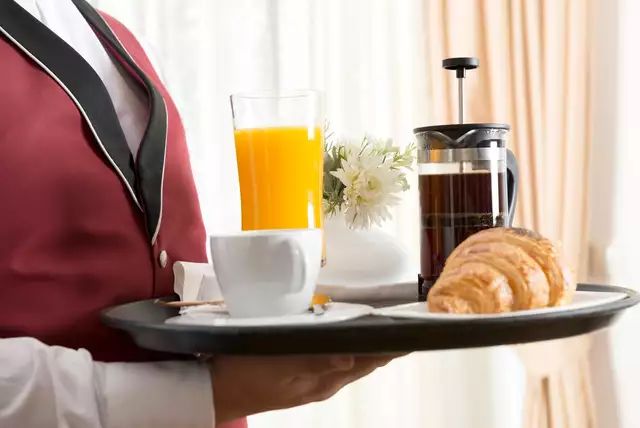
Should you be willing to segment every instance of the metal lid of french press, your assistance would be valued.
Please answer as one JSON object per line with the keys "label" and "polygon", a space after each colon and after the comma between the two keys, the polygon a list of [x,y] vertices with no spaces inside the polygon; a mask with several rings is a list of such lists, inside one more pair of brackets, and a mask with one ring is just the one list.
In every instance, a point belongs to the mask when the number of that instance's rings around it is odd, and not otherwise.
{"label": "metal lid of french press", "polygon": [[444,132],[451,137],[456,138],[471,130],[478,129],[499,129],[509,131],[510,129],[510,125],[501,123],[466,123],[464,124],[431,125],[419,127],[412,129],[415,134],[427,131],[435,131]]}

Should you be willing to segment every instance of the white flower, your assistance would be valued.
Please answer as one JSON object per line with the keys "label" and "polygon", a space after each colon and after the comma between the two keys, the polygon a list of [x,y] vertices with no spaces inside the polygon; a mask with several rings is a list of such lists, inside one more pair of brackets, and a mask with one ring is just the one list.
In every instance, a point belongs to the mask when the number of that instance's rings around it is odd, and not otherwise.
{"label": "white flower", "polygon": [[331,133],[331,140],[325,144],[323,198],[323,208],[326,215],[344,214],[347,225],[351,228],[368,228],[375,224],[379,224],[391,218],[390,208],[399,202],[398,193],[408,190],[407,172],[411,170],[415,157],[415,146],[411,144],[402,149],[393,145],[392,139],[382,139],[367,135],[361,138],[340,138]]}
{"label": "white flower", "polygon": [[372,140],[364,140],[370,143],[359,146],[351,143],[345,145],[345,156],[341,163],[341,167],[330,173],[341,181],[345,187],[343,195],[346,221],[351,228],[368,228],[373,224],[382,224],[382,222],[391,218],[390,207],[397,204],[400,200],[395,194],[404,190],[404,173],[394,167],[390,140]]}
{"label": "white flower", "polygon": [[365,134],[365,138],[367,142],[372,149],[372,150],[381,152],[390,153],[399,151],[399,148],[393,146],[393,140],[390,138],[380,138],[373,136],[369,134]]}

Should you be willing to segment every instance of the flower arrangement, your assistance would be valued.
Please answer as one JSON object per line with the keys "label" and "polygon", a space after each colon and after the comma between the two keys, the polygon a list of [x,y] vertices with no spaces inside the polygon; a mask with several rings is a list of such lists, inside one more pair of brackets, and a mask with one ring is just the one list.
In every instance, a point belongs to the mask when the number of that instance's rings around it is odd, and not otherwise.
{"label": "flower arrangement", "polygon": [[323,207],[326,215],[330,216],[339,213],[344,213],[347,226],[353,229],[367,229],[374,224],[380,225],[391,217],[390,208],[400,201],[398,193],[408,190],[407,172],[412,169],[415,148],[413,144],[403,149],[393,145],[392,139],[381,139],[366,135],[360,139],[340,138],[334,139],[332,134],[328,134],[325,143],[324,168]]}

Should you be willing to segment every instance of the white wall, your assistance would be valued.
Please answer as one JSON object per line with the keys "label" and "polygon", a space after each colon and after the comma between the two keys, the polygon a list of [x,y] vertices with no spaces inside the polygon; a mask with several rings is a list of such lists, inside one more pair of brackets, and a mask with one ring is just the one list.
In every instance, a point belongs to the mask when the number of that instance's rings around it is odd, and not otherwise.
{"label": "white wall", "polygon": [[[639,251],[640,233],[640,168],[637,163],[640,158],[640,105],[640,80],[637,75],[640,68],[639,42],[640,38],[640,2],[633,0],[593,0],[592,32],[593,42],[593,124],[590,227],[591,255],[591,279],[595,282],[624,286],[640,290]],[[594,358],[594,388],[600,426],[607,428],[634,428],[640,426],[637,398],[640,394],[640,345],[637,327],[640,323],[640,310],[634,308],[626,313],[615,327],[598,335],[592,354]]]}

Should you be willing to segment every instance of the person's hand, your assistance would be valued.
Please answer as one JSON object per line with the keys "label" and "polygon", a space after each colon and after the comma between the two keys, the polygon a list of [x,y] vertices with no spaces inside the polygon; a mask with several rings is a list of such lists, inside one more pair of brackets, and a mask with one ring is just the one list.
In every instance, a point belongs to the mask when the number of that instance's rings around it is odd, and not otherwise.
{"label": "person's hand", "polygon": [[210,366],[212,380],[216,421],[220,423],[261,412],[292,407],[329,398],[346,385],[370,373],[377,368],[385,365],[399,355],[381,355],[373,356],[329,355],[327,356],[291,356],[265,357],[219,356],[213,359]]}

